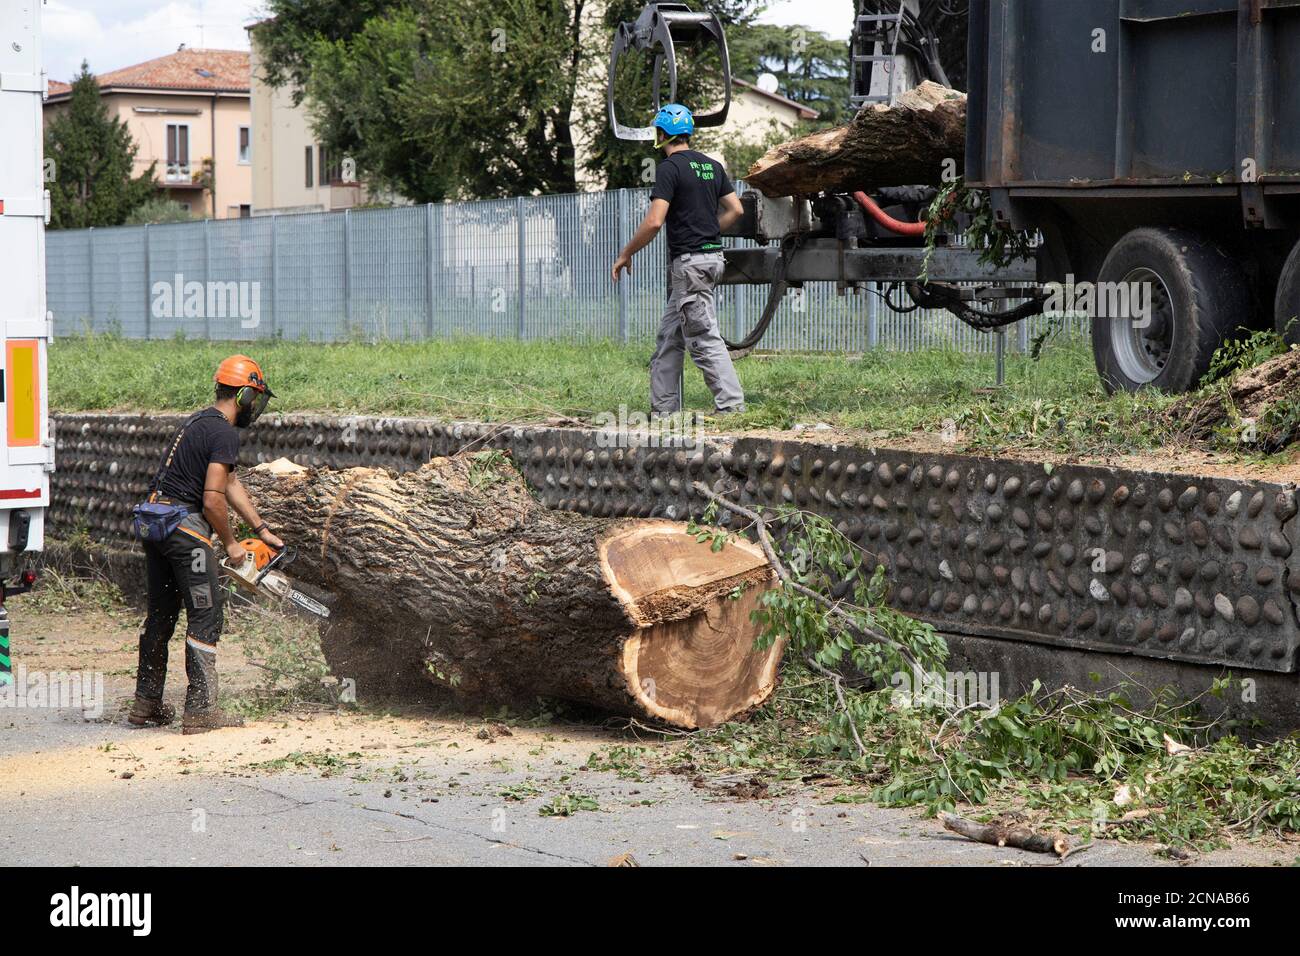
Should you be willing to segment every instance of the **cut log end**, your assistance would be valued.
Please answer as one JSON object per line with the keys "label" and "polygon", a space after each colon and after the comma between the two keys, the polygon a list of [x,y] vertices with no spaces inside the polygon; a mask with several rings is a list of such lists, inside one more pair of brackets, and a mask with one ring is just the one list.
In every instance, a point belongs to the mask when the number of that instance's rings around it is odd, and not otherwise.
{"label": "cut log end", "polygon": [[761,628],[750,619],[764,592],[774,586],[774,576],[758,546],[734,537],[718,552],[696,541],[681,524],[648,521],[614,533],[601,541],[600,561],[611,590],[639,626],[623,644],[621,670],[630,694],[645,714],[681,728],[710,727],[750,710],[767,700],[775,685],[783,642],[759,650],[755,645]]}

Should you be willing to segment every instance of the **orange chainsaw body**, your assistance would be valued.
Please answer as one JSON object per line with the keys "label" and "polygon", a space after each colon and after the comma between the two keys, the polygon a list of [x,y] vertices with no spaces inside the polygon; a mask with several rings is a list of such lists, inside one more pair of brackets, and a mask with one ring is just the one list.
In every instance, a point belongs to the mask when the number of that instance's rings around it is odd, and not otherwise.
{"label": "orange chainsaw body", "polygon": [[256,570],[261,571],[268,565],[277,552],[259,538],[248,538],[239,543],[247,552],[253,556]]}
{"label": "orange chainsaw body", "polygon": [[[223,565],[239,585],[252,593],[285,600],[319,618],[329,618],[329,609],[313,598],[295,589],[279,567],[290,562],[294,556],[292,551],[278,551],[258,538],[250,538],[239,542],[247,554],[239,567],[223,561]],[[279,564],[273,564],[279,558]]]}

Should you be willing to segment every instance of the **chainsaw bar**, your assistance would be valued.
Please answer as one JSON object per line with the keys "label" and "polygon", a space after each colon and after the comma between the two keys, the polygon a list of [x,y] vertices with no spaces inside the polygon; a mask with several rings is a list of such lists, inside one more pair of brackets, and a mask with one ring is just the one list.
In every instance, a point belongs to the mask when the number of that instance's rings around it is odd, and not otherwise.
{"label": "chainsaw bar", "polygon": [[322,618],[328,619],[331,611],[321,603],[297,590],[290,589],[286,596],[287,600],[306,611]]}

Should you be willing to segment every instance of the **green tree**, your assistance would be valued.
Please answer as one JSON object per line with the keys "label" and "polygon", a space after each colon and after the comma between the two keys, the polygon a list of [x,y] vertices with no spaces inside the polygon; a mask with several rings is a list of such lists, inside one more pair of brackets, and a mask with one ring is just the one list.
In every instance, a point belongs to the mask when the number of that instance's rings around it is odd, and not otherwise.
{"label": "green tree", "polygon": [[51,195],[51,227],[55,229],[121,225],[134,210],[156,195],[155,163],[137,177],[132,175],[138,148],[124,122],[111,116],[101,97],[97,81],[84,61],[80,73],[74,80],[69,101],[47,124],[45,130],[45,157],[53,161],[54,178],[49,184]]}
{"label": "green tree", "polygon": [[825,34],[799,26],[777,26],[763,24],[735,32],[730,46],[734,75],[753,83],[764,72],[771,73],[778,78],[780,94],[819,112],[817,126],[837,125],[847,121],[850,92],[849,71],[849,48],[846,42],[830,39]]}
{"label": "green tree", "polygon": [[193,214],[176,201],[160,195],[149,198],[133,210],[125,219],[125,224],[130,225],[171,223],[189,221],[195,218]]}
{"label": "green tree", "polygon": [[[620,143],[607,131],[603,82],[615,25],[638,14],[644,0],[369,0],[353,4],[337,0],[269,0],[270,20],[256,28],[264,75],[274,84],[296,83],[307,96],[317,137],[335,155],[351,157],[366,180],[417,201],[575,191],[581,171],[594,174],[612,186],[641,184],[654,151],[645,145]],[[766,0],[701,0],[732,26],[750,22]],[[710,79],[685,69],[679,97],[692,105],[710,89]],[[590,142],[592,152],[584,170],[576,169],[576,142]],[[636,89],[646,104],[636,113],[647,112],[652,96],[647,75]]]}
{"label": "green tree", "polygon": [[301,101],[311,75],[311,56],[314,45],[320,40],[335,41],[349,39],[362,31],[368,20],[406,7],[404,0],[268,0],[267,18],[253,28],[260,55],[262,77],[272,86],[292,85],[295,105]]}
{"label": "green tree", "polygon": [[303,82],[318,137],[335,155],[351,157],[367,181],[421,202],[577,190],[572,113],[580,59],[579,28],[591,0],[498,0],[490,5],[472,0],[421,0],[364,4],[367,18],[356,11],[344,22],[321,16],[306,17],[294,0],[272,0],[271,13],[286,11],[286,24],[259,27],[258,42],[268,61],[268,80]]}
{"label": "green tree", "polygon": [[[583,105],[583,130],[592,147],[586,164],[588,171],[604,177],[607,188],[646,186],[652,180],[657,153],[649,143],[620,141],[612,134],[606,113],[605,88],[602,82],[598,103]],[[695,50],[679,46],[679,83],[676,99],[694,110],[710,110],[719,103],[722,87],[719,63],[710,49]],[[628,54],[616,82],[616,104],[621,120],[628,125],[645,125],[653,113],[654,92],[650,58],[638,58]],[[692,7],[717,13],[726,33],[733,75],[737,75],[736,40],[754,29],[753,20],[767,7],[767,0],[703,0]],[[604,30],[592,45],[591,55],[597,64],[608,64],[615,31],[620,22],[635,20],[644,4],[643,0],[607,0],[603,18]],[[661,101],[667,102],[666,84],[660,89]]]}

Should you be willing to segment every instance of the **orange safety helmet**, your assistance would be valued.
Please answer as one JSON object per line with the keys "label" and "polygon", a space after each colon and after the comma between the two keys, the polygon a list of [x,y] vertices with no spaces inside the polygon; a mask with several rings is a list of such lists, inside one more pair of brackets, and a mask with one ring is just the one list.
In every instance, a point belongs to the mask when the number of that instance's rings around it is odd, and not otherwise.
{"label": "orange safety helmet", "polygon": [[236,401],[238,411],[236,423],[237,427],[246,428],[258,419],[270,400],[274,396],[259,365],[252,359],[244,355],[235,355],[227,358],[220,364],[214,377],[215,383],[237,388]]}
{"label": "orange safety helmet", "polygon": [[234,387],[250,386],[258,391],[270,391],[262,371],[257,362],[241,353],[229,357],[222,361],[214,376],[214,382]]}

